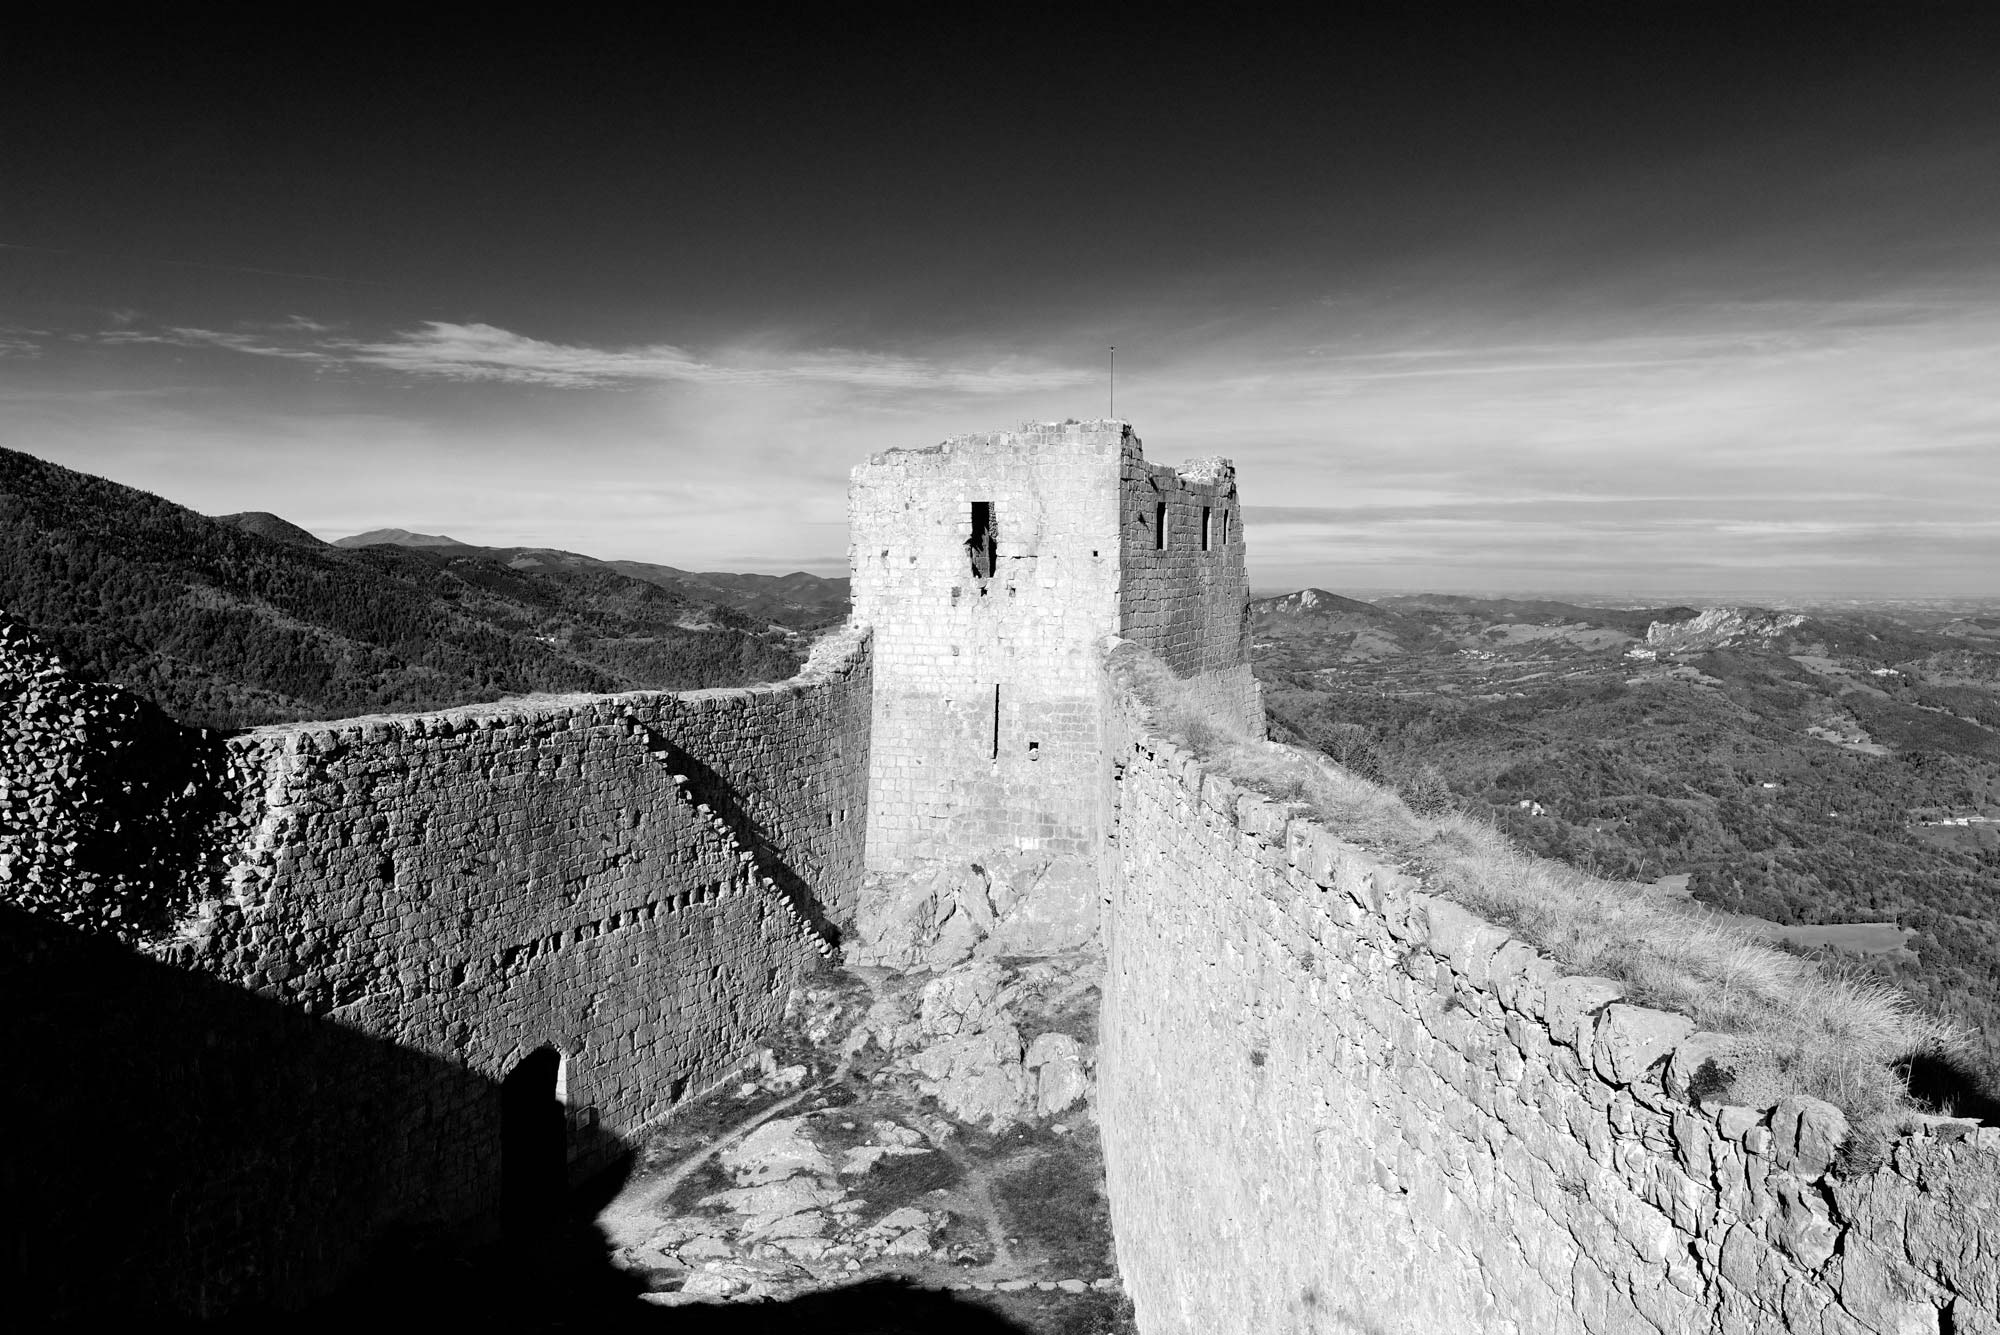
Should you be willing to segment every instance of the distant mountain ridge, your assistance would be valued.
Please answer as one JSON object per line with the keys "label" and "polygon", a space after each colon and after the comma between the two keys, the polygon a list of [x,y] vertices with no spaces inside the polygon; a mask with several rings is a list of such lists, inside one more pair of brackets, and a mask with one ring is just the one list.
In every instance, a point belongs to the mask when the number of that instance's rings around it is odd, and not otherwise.
{"label": "distant mountain ridge", "polygon": [[342,548],[355,548],[385,545],[412,547],[466,547],[471,545],[443,535],[422,534],[396,528],[374,530],[333,540],[331,545]]}
{"label": "distant mountain ridge", "polygon": [[1339,595],[1317,588],[1306,588],[1290,594],[1253,600],[1253,611],[1270,614],[1309,615],[1329,615],[1337,613],[1371,614],[1380,611],[1373,604]]}
{"label": "distant mountain ridge", "polygon": [[1261,632],[1286,640],[1310,639],[1321,643],[1327,653],[1357,662],[1433,653],[1457,647],[1478,652],[1495,637],[1569,640],[1601,648],[1643,639],[1655,624],[1674,624],[1697,615],[1697,609],[1679,606],[1635,609],[1591,607],[1551,600],[1528,600],[1440,594],[1397,595],[1366,602],[1314,587],[1251,601],[1252,620]]}
{"label": "distant mountain ridge", "polygon": [[486,548],[447,537],[388,527],[335,540],[334,546],[345,548],[381,546],[458,549],[497,560],[518,571],[554,568],[604,570],[643,580],[692,600],[714,601],[753,617],[769,620],[796,630],[818,629],[844,619],[850,598],[847,578],[830,579],[798,570],[782,576],[726,572],[691,572],[666,565],[626,560],[606,560],[560,549],[515,546]]}
{"label": "distant mountain ridge", "polygon": [[270,540],[308,548],[320,548],[329,545],[306,530],[270,512],[254,511],[218,516],[217,521]]}
{"label": "distant mountain ridge", "polygon": [[186,722],[219,727],[438,707],[532,692],[691,688],[780,679],[797,670],[802,638],[696,588],[676,589],[586,560],[586,565],[519,568],[466,545],[334,547],[265,511],[211,518],[133,488],[0,448],[0,616],[34,630],[79,675],[136,690]]}
{"label": "distant mountain ridge", "polygon": [[1654,608],[1612,608],[1592,607],[1551,600],[1529,600],[1434,594],[1389,596],[1381,599],[1374,606],[1397,612],[1438,614],[1489,622],[1544,623],[1554,620],[1588,626],[1616,629],[1635,636],[1644,636],[1655,621],[1672,623],[1697,616],[1699,609],[1678,605]]}
{"label": "distant mountain ridge", "polygon": [[796,570],[787,576],[758,576],[713,570],[698,572],[644,562],[612,562],[559,548],[485,548],[438,534],[414,534],[405,528],[372,528],[365,533],[334,540],[335,548],[455,548],[491,558],[515,570],[566,568],[573,570],[604,570],[655,585],[691,600],[707,600],[795,630],[815,630],[841,621],[848,612],[848,583]]}

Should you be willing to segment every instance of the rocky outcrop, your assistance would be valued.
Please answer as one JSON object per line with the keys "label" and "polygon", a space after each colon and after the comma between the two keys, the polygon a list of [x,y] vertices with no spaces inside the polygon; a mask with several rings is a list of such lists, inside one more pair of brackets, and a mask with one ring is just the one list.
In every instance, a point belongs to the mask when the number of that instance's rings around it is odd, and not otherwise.
{"label": "rocky outcrop", "polygon": [[1773,612],[1755,608],[1707,608],[1694,618],[1683,622],[1654,622],[1647,628],[1645,648],[1629,652],[1654,656],[1663,653],[1699,653],[1727,647],[1746,640],[1771,641],[1806,624],[1805,616]]}
{"label": "rocky outcrop", "polygon": [[759,1056],[754,1077],[692,1103],[684,1113],[704,1129],[744,1117],[716,1143],[705,1131],[668,1122],[640,1151],[652,1172],[628,1184],[599,1220],[619,1266],[645,1283],[656,1305],[784,1300],[896,1276],[900,1283],[990,1295],[1018,1330],[1131,1330],[1109,1270],[1110,1234],[1088,1088],[1099,958],[1082,953],[1030,962],[970,961],[945,972],[898,975],[876,970],[822,972],[793,993],[785,1027]]}
{"label": "rocky outcrop", "polygon": [[1049,1013],[1052,998],[1072,997],[1093,981],[1098,968],[1095,955],[1074,955],[1058,960],[1039,960],[1015,968],[993,960],[973,960],[930,977],[916,994],[896,990],[879,997],[846,1040],[850,1056],[873,1047],[888,1057],[892,1069],[913,1077],[920,1092],[934,1098],[950,1117],[996,1130],[1029,1117],[1052,1117],[1081,1101],[1089,1091],[1094,1052],[1070,1033],[1046,1028],[1023,1040],[1024,1015]]}
{"label": "rocky outcrop", "polygon": [[1082,873],[1074,866],[1040,854],[1005,853],[977,860],[931,861],[908,873],[873,873],[863,883],[855,937],[844,954],[849,963],[905,969],[947,969],[969,958],[1045,954],[1079,947],[1094,937],[1095,919],[1084,911],[1091,897],[1077,893],[1075,882]]}
{"label": "rocky outcrop", "polygon": [[1042,1117],[1050,1117],[1062,1113],[1087,1095],[1090,1087],[1085,1051],[1075,1038],[1061,1032],[1051,1031],[1041,1035],[1029,1047],[1023,1059],[1023,1066],[1033,1075],[1035,1090],[1035,1114]]}

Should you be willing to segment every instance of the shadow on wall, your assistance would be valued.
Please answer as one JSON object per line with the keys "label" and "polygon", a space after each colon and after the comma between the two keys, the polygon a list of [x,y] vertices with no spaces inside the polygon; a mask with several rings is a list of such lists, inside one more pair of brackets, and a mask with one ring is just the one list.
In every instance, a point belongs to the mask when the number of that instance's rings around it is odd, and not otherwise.
{"label": "shadow on wall", "polygon": [[[0,1015],[5,1015],[11,1088],[0,1170],[10,1236],[0,1246],[0,1289],[21,1328],[122,1319],[206,1322],[227,1330],[405,1328],[434,1315],[441,1330],[485,1317],[498,1329],[591,1325],[679,1332],[1017,1332],[1017,1326],[950,1295],[873,1282],[780,1304],[661,1308],[641,1302],[642,1281],[614,1266],[593,1217],[624,1183],[631,1155],[613,1136],[571,1128],[556,1097],[560,1065],[553,1048],[530,1053],[500,1082],[201,975],[156,963],[118,944],[0,905]],[[566,1160],[615,1164],[571,1192],[564,1184]]]}
{"label": "shadow on wall", "polygon": [[511,1091],[459,1065],[370,1037],[203,975],[156,963],[110,940],[0,906],[0,1013],[6,1016],[12,1109],[0,1154],[0,1185],[13,1226],[4,1254],[4,1291],[43,1320],[149,1313],[197,1318],[301,1306],[361,1268],[398,1256],[420,1256],[494,1232],[503,1199],[520,1213],[509,1221],[524,1237],[536,1232],[535,1210],[560,1213],[566,1159],[599,1164],[629,1158],[611,1136],[566,1128],[555,1095],[553,1052],[534,1055]]}
{"label": "shadow on wall", "polygon": [[756,857],[755,871],[770,878],[784,896],[799,909],[812,930],[829,948],[838,947],[843,936],[812,889],[810,882],[790,865],[773,835],[750,815],[729,782],[698,758],[653,729],[641,727],[645,745],[656,755],[669,756],[674,769],[688,777],[687,793],[693,802],[705,806],[726,825],[737,842]]}

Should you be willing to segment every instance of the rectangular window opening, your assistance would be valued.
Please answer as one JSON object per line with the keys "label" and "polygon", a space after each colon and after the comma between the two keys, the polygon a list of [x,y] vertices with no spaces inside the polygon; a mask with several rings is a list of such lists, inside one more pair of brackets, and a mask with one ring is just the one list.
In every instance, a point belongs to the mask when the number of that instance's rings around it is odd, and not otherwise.
{"label": "rectangular window opening", "polygon": [[1225,510],[1220,513],[1219,520],[1219,527],[1218,546],[1227,547],[1229,540],[1229,512]]}
{"label": "rectangular window opening", "polygon": [[983,581],[991,577],[997,564],[997,528],[992,501],[973,501],[970,505],[970,533],[966,543],[973,576]]}
{"label": "rectangular window opening", "polygon": [[1000,686],[996,683],[993,690],[993,704],[991,750],[991,758],[997,761],[999,754],[1000,720]]}
{"label": "rectangular window opening", "polygon": [[1155,509],[1154,533],[1155,539],[1155,550],[1165,550],[1167,542],[1168,505],[1163,501],[1156,504]]}
{"label": "rectangular window opening", "polygon": [[1028,759],[1036,762],[1039,758],[1039,742],[1032,740],[1028,742],[1027,749]]}
{"label": "rectangular window opening", "polygon": [[1212,508],[1204,505],[1201,509],[1201,550],[1206,551],[1211,549]]}

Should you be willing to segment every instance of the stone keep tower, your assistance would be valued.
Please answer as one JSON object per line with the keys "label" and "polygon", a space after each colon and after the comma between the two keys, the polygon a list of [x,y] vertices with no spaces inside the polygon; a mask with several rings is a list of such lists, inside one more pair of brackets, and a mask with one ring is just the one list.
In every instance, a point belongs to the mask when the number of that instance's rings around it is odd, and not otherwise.
{"label": "stone keep tower", "polygon": [[1261,736],[1261,706],[1247,666],[1244,547],[1233,465],[1221,459],[1198,460],[1179,469],[1148,465],[1128,423],[1106,420],[1025,425],[1018,431],[961,436],[923,450],[889,450],[855,469],[849,494],[853,615],[874,630],[875,666],[866,856],[871,871],[906,872],[931,861],[1014,853],[1039,855],[1077,884],[1089,880],[1099,833],[1098,783],[1104,719],[1098,663],[1105,638],[1118,633],[1160,654],[1180,677],[1201,677],[1203,693]]}

